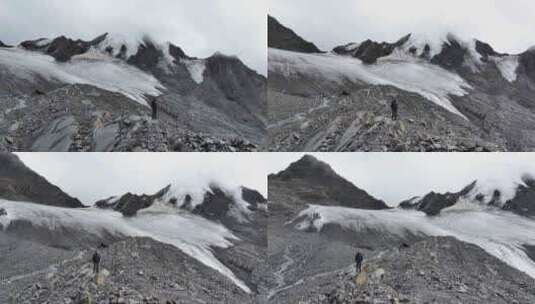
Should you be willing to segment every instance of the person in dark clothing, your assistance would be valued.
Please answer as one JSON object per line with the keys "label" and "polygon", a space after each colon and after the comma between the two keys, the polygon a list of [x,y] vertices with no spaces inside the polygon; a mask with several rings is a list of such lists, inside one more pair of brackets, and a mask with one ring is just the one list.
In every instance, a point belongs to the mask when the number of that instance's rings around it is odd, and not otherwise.
{"label": "person in dark clothing", "polygon": [[398,106],[397,99],[395,98],[393,98],[390,106],[391,106],[392,121],[393,119],[394,121],[398,119]]}
{"label": "person in dark clothing", "polygon": [[150,102],[150,104],[152,111],[152,119],[157,119],[157,101],[155,97],[153,97]]}
{"label": "person in dark clothing", "polygon": [[357,273],[360,273],[362,268],[363,256],[360,252],[357,252],[355,256],[356,270]]}
{"label": "person in dark clothing", "polygon": [[95,251],[92,257],[93,267],[93,273],[97,275],[99,274],[100,268],[100,263],[101,257],[97,250]]}

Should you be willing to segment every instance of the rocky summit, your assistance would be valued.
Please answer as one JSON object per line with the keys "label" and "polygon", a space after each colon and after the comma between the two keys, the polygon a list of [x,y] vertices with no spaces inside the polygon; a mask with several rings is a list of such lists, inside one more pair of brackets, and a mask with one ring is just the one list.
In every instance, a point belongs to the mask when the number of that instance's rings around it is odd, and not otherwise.
{"label": "rocky summit", "polygon": [[268,47],[270,47],[287,50],[294,51],[309,53],[319,53],[321,52],[314,44],[304,40],[304,39],[299,36],[292,30],[282,25],[278,20],[273,17],[268,15]]}
{"label": "rocky summit", "polygon": [[339,175],[326,163],[317,159],[311,155],[305,155],[299,160],[291,164],[288,168],[278,173],[269,176],[269,183],[274,185],[283,184],[294,191],[293,195],[298,198],[309,204],[332,205],[345,206],[366,209],[384,209],[388,208],[384,202],[373,197],[344,178]]}
{"label": "rocky summit", "polygon": [[266,132],[266,78],[249,68],[236,57],[216,53],[208,58],[196,58],[188,55],[179,47],[171,43],[158,42],[146,36],[137,39],[107,33],[88,41],[61,36],[53,39],[43,38],[25,41],[16,47],[1,46],[0,54],[0,151],[228,151],[255,151],[263,145]]}
{"label": "rocky summit", "polygon": [[77,208],[85,206],[79,200],[68,195],[56,186],[51,184],[43,177],[39,175],[29,168],[14,154],[4,152],[0,152],[0,198],[17,201],[38,201],[46,205],[73,208]]}

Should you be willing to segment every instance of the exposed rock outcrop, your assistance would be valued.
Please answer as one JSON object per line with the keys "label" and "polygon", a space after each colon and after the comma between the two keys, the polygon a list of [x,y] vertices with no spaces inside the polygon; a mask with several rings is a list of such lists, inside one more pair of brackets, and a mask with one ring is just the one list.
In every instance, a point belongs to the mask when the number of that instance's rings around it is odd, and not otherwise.
{"label": "exposed rock outcrop", "polygon": [[278,20],[273,17],[268,15],[268,47],[270,47],[292,51],[308,53],[319,53],[321,52],[313,43],[306,41],[295,33],[294,31],[282,25]]}
{"label": "exposed rock outcrop", "polygon": [[15,154],[3,152],[0,152],[0,198],[16,201],[25,201],[54,206],[72,208],[85,207],[79,200],[68,195],[56,186],[51,184],[44,178],[26,166]]}
{"label": "exposed rock outcrop", "polygon": [[290,190],[294,186],[295,195],[307,200],[309,204],[333,205],[365,209],[387,209],[388,207],[384,202],[373,197],[336,173],[329,165],[321,161],[310,155],[306,155],[296,162],[292,163],[288,168],[274,175],[269,175],[269,181],[284,183]]}

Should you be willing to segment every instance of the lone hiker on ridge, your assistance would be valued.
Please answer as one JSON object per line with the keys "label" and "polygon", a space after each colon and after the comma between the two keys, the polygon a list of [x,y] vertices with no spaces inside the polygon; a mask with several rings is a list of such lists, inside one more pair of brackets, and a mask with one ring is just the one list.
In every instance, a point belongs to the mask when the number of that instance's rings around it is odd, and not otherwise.
{"label": "lone hiker on ridge", "polygon": [[397,100],[394,96],[393,98],[390,106],[391,108],[392,120],[396,121],[398,118],[398,105]]}
{"label": "lone hiker on ridge", "polygon": [[357,273],[360,273],[362,268],[363,256],[360,252],[357,252],[355,256],[356,270]]}
{"label": "lone hiker on ridge", "polygon": [[157,102],[156,97],[152,97],[150,102],[150,106],[152,110],[152,119],[155,120],[157,119]]}
{"label": "lone hiker on ridge", "polygon": [[97,275],[99,274],[100,269],[100,265],[101,257],[97,250],[96,249],[92,257],[93,267],[93,273]]}

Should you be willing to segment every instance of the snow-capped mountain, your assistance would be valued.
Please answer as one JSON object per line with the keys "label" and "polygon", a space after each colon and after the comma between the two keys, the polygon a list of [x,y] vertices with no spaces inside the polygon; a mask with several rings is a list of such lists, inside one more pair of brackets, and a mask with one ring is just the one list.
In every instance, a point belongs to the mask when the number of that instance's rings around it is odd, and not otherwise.
{"label": "snow-capped mountain", "polygon": [[[533,204],[533,179],[526,175],[510,179],[489,180],[479,179],[458,192],[442,194],[432,192],[422,197],[415,197],[403,202],[399,208],[370,209],[360,205],[358,196],[351,205],[327,198],[326,188],[296,183],[292,179],[280,180],[280,176],[308,176],[319,184],[327,178],[317,176],[318,169],[329,165],[315,161],[296,170],[294,164],[276,175],[271,175],[269,181],[270,216],[268,237],[271,245],[268,264],[273,274],[268,282],[269,290],[267,298],[269,303],[290,302],[300,299],[327,303],[336,299],[337,303],[352,303],[358,300],[367,301],[373,294],[373,299],[403,299],[407,302],[421,303],[440,298],[445,303],[454,303],[460,299],[487,299],[489,303],[507,303],[497,298],[495,292],[505,295],[507,300],[531,301],[535,296],[528,286],[535,286],[535,234],[535,219],[530,215]],[[363,275],[368,283],[355,283],[355,267],[354,260],[356,250],[364,254]],[[472,281],[477,282],[482,280],[493,286],[492,291],[478,288],[480,284],[472,285]],[[514,293],[508,293],[503,289],[505,282],[513,284]],[[458,287],[455,282],[462,282],[470,287]],[[486,269],[480,269],[481,261],[485,261]],[[491,280],[487,271],[496,274]],[[305,196],[301,193],[304,189],[309,189]]]}
{"label": "snow-capped mountain", "polygon": [[[236,297],[254,297],[258,287],[257,265],[263,258],[267,245],[266,235],[267,201],[259,192],[245,187],[227,188],[214,184],[185,187],[180,184],[172,184],[153,195],[139,195],[129,193],[99,201],[93,207],[82,207],[61,203],[61,196],[53,191],[62,191],[51,185],[20,162],[16,156],[5,153],[0,155],[2,162],[0,170],[0,181],[4,181],[0,193],[0,248],[6,238],[13,248],[22,246],[43,247],[46,252],[52,248],[60,248],[68,252],[92,250],[98,246],[117,246],[121,242],[131,242],[131,238],[147,238],[153,242],[171,245],[182,254],[202,265],[199,275],[212,273],[208,276],[217,276],[217,281],[227,282],[238,288]],[[20,268],[18,273],[12,277],[15,285],[17,276],[25,276]],[[104,257],[113,259],[113,252],[106,252]],[[36,260],[29,258],[27,263],[38,265]],[[23,185],[13,190],[11,185]],[[213,300],[219,295],[208,296]],[[36,269],[44,273],[49,270]],[[52,197],[58,199],[51,202]]]}
{"label": "snow-capped mountain", "polygon": [[442,194],[431,192],[422,197],[417,197],[401,202],[399,206],[404,209],[413,209],[422,211],[428,215],[437,215],[444,210],[472,210],[493,209],[509,211],[519,215],[531,217],[535,216],[535,188],[535,180],[531,175],[526,174],[515,179],[511,179],[505,183],[490,179],[490,180],[475,181],[458,192]]}
{"label": "snow-capped mountain", "polygon": [[127,217],[131,217],[143,212],[185,211],[202,216],[208,219],[228,223],[226,222],[248,223],[252,212],[257,211],[267,211],[267,200],[257,191],[244,187],[240,187],[233,189],[226,189],[214,183],[205,186],[193,187],[185,187],[179,184],[171,184],[163,188],[153,195],[148,195],[144,194],[140,195],[129,193],[99,201],[95,203],[96,207],[104,209],[111,209],[119,212]]}
{"label": "snow-capped mountain", "polygon": [[[121,146],[126,140],[125,133],[131,132],[132,127],[121,128],[121,122],[136,117],[143,117],[150,114],[149,100],[157,100],[159,107],[159,125],[139,136],[139,141],[155,141],[151,147],[139,147],[150,150],[208,149],[200,146],[212,137],[212,141],[221,140],[221,146],[228,145],[240,149],[238,141],[242,141],[241,149],[245,149],[249,142],[259,146],[264,137],[266,112],[265,97],[265,78],[243,64],[238,58],[217,53],[204,59],[190,57],[179,47],[169,42],[157,42],[149,37],[134,38],[115,34],[104,34],[90,41],[74,40],[63,36],[52,39],[43,38],[23,42],[16,47],[0,47],[0,72],[3,122],[0,131],[5,140],[2,144],[9,150],[113,150],[133,149],[131,142]],[[59,136],[72,140],[60,146],[36,144],[39,139],[46,142],[52,142]],[[68,125],[60,135],[46,128],[51,122]],[[35,113],[40,113],[43,126],[39,128],[27,126],[36,120]],[[199,136],[198,147],[186,147],[193,136]],[[107,138],[104,144],[93,133],[105,133]],[[103,112],[109,112],[105,122],[101,123]],[[84,147],[80,147],[74,142],[79,139]],[[73,99],[65,104],[64,99]]]}
{"label": "snow-capped mountain", "polygon": [[[436,36],[410,34],[393,43],[368,40],[339,46],[328,53],[309,53],[281,46],[269,48],[269,84],[271,117],[270,126],[271,141],[281,149],[313,151],[345,151],[362,150],[371,151],[394,150],[431,151],[530,150],[535,147],[535,139],[532,135],[535,118],[532,103],[534,77],[533,50],[514,55],[500,53],[484,42],[474,39],[463,39],[451,34]],[[400,121],[393,121],[389,118],[390,102],[395,97],[399,103]],[[289,102],[298,106],[288,107]]]}

